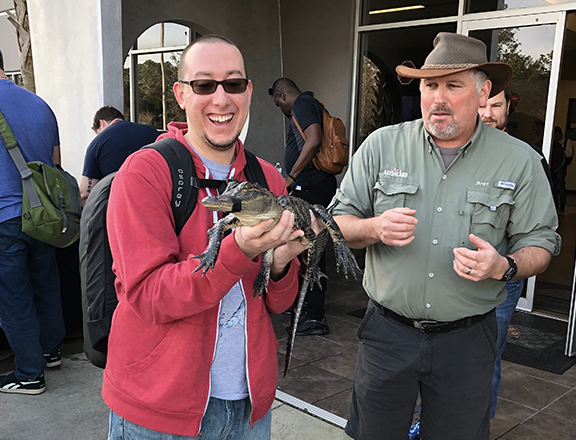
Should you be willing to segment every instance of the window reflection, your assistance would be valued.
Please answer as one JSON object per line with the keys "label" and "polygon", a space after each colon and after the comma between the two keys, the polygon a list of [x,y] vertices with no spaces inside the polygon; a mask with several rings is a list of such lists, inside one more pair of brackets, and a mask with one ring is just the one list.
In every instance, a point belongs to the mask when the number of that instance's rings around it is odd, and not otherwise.
{"label": "window reflection", "polygon": [[[177,67],[182,51],[192,40],[201,36],[189,28],[175,23],[159,23],[154,25],[141,34],[125,63],[124,74],[125,118],[134,121],[149,125],[160,130],[166,130],[168,121],[186,121],[185,113],[179,106],[172,91],[173,84],[178,80]],[[130,75],[134,65],[136,72],[132,72],[133,80],[131,84]]]}
{"label": "window reflection", "polygon": [[[169,52],[161,54],[137,55],[138,117],[138,122],[144,124],[152,126],[160,130],[166,130],[165,123],[172,121],[186,121],[185,113],[179,106],[172,91],[172,86],[177,80],[177,67],[181,52]],[[129,69],[124,68],[124,77],[125,96],[129,96]],[[130,110],[129,101],[125,106],[125,117],[129,120]],[[164,76],[164,91],[161,83]]]}
{"label": "window reflection", "polygon": [[360,92],[358,98],[358,121],[354,146],[359,146],[371,132],[381,127],[420,118],[419,80],[410,80],[399,78],[395,71],[396,66],[405,62],[412,62],[415,67],[421,67],[432,48],[432,42],[438,32],[456,32],[456,23],[447,23],[439,25],[421,26],[414,28],[391,29],[362,33],[361,41],[362,47],[362,58]]}
{"label": "window reflection", "polygon": [[511,65],[514,71],[514,75],[510,84],[511,95],[510,124],[519,138],[532,143],[543,149],[543,124],[546,114],[546,107],[551,69],[555,30],[555,24],[476,31],[471,32],[470,36],[480,39],[488,46],[489,60],[505,62]]}
{"label": "window reflection", "polygon": [[6,73],[7,78],[16,84],[22,87],[23,87],[23,82],[22,75],[19,73]]}

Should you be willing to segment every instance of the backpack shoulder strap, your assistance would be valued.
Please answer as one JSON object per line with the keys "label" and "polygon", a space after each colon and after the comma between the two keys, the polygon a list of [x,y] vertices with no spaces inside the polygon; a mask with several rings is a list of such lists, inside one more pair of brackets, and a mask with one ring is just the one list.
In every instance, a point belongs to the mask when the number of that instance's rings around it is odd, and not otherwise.
{"label": "backpack shoulder strap", "polygon": [[[226,181],[197,178],[196,171],[190,151],[180,142],[172,138],[165,138],[143,148],[153,148],[161,154],[169,166],[172,180],[172,194],[171,205],[175,222],[175,231],[178,236],[194,210],[197,202],[198,188],[208,187],[213,188],[220,188]],[[251,182],[256,182],[268,189],[268,185],[263,171],[258,160],[254,154],[245,149],[246,161],[246,177]]]}
{"label": "backpack shoulder strap", "polygon": [[33,175],[26,162],[23,156],[13,133],[9,125],[2,112],[0,112],[0,137],[19,172],[22,179],[24,189],[33,208],[41,206],[41,203],[32,179]]}
{"label": "backpack shoulder strap", "polygon": [[248,181],[252,183],[257,183],[269,190],[266,178],[263,171],[261,166],[257,158],[253,153],[248,150],[244,148],[245,155],[246,159],[246,166],[245,173]]}
{"label": "backpack shoulder strap", "polygon": [[295,117],[293,113],[292,115],[292,119],[294,122],[300,134],[306,143],[306,139],[307,140],[306,136],[301,128],[301,127]]}
{"label": "backpack shoulder strap", "polygon": [[159,152],[165,159],[170,169],[172,180],[172,194],[171,205],[175,222],[175,230],[177,235],[179,235],[183,227],[193,212],[197,203],[198,187],[191,184],[196,178],[196,171],[191,154],[187,147],[177,140],[172,138],[165,138],[143,148],[153,148]]}

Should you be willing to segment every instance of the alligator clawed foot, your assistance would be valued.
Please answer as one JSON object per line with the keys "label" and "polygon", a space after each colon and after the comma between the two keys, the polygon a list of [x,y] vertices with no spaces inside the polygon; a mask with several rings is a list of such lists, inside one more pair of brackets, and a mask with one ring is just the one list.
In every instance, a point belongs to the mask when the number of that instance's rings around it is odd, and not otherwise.
{"label": "alligator clawed foot", "polygon": [[192,273],[196,272],[203,268],[202,275],[203,277],[209,270],[213,272],[216,260],[216,255],[210,255],[213,254],[207,251],[201,254],[191,257],[192,259],[196,259],[196,258],[200,260],[200,264],[194,269]]}
{"label": "alligator clawed foot", "polygon": [[254,288],[254,292],[253,296],[254,300],[257,296],[261,301],[263,294],[268,290],[265,288],[258,288],[260,289]]}

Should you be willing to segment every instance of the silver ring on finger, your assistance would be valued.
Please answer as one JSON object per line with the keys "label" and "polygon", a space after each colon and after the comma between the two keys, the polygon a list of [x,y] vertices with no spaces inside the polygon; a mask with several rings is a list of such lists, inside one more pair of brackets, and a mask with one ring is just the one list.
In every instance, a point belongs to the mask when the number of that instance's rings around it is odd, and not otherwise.
{"label": "silver ring on finger", "polygon": [[471,271],[473,270],[471,269],[473,268],[469,267],[466,273],[468,275],[470,275]]}

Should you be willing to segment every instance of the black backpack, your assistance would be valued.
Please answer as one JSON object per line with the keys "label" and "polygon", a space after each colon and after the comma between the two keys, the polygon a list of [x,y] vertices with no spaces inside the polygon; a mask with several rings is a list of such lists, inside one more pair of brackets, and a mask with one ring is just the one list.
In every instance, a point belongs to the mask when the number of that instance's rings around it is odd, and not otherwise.
{"label": "black backpack", "polygon": [[[106,224],[106,216],[111,184],[115,173],[102,178],[93,189],[83,209],[81,221],[79,250],[83,319],[84,351],[88,359],[96,366],[104,368],[106,364],[107,347],[112,317],[118,302],[114,286],[115,276],[112,270],[112,257],[109,245]],[[163,156],[170,168],[172,179],[172,199],[171,204],[175,222],[175,230],[178,235],[193,212],[197,202],[198,188],[220,188],[226,185],[226,181],[203,179],[197,178],[192,156],[186,146],[173,138],[166,138],[142,148],[154,148]],[[244,149],[247,163],[245,173],[248,181],[268,187],[265,176],[256,156]]]}

